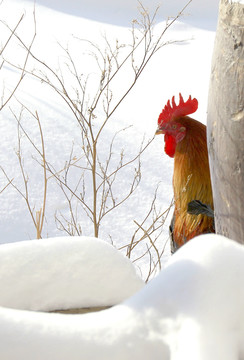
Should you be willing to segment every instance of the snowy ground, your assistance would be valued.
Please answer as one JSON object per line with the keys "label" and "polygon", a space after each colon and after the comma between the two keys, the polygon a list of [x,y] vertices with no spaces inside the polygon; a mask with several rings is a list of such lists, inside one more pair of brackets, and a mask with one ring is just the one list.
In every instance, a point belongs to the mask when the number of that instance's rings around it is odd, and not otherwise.
{"label": "snowy ground", "polygon": [[[242,286],[244,279],[244,247],[226,238],[215,235],[205,235],[192,240],[179,250],[171,259],[164,270],[146,286],[133,296],[113,308],[96,313],[84,315],[71,315],[49,314],[4,308],[0,308],[0,359],[13,360],[21,359],[30,360],[85,360],[89,359],[96,360],[139,360],[151,358],[157,360],[177,360],[181,359],[198,360],[240,360],[244,358],[244,325],[243,309],[244,295]],[[1,283],[1,291],[5,290]]]}

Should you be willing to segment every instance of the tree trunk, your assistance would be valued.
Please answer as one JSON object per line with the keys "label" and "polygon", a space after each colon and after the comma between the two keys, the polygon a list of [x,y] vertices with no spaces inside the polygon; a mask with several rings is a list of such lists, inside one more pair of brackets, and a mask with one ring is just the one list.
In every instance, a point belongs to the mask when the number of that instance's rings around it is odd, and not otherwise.
{"label": "tree trunk", "polygon": [[224,235],[241,243],[244,243],[244,51],[243,47],[244,43],[244,9],[243,0],[233,2],[226,0],[220,0],[219,17],[212,62],[212,66],[208,104],[208,117],[207,124],[209,157],[214,203],[216,233]]}

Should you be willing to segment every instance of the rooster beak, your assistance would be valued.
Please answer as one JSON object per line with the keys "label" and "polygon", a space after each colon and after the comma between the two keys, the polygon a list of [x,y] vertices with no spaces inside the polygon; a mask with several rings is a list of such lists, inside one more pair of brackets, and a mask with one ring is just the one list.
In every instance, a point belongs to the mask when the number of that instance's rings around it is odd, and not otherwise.
{"label": "rooster beak", "polygon": [[155,134],[155,135],[164,134],[165,130],[165,129],[159,127],[156,131]]}

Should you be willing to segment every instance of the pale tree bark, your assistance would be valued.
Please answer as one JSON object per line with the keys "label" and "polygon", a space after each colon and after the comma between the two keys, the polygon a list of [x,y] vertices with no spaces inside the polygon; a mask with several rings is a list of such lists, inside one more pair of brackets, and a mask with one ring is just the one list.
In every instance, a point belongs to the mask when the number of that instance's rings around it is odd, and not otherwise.
{"label": "pale tree bark", "polygon": [[244,48],[244,5],[243,0],[236,1],[220,0],[219,17],[213,56],[208,104],[208,119],[207,123],[208,133],[208,145],[210,161],[210,167],[214,201],[215,221],[216,233],[224,235],[241,243],[244,243]]}

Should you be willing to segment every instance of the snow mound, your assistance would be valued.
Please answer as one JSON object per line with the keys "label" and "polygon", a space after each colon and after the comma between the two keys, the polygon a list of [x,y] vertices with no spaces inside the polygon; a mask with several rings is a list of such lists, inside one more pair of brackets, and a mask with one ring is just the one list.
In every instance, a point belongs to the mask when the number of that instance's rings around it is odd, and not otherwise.
{"label": "snow mound", "polygon": [[150,358],[154,360],[177,360],[181,359],[196,360],[239,360],[244,358],[244,313],[243,309],[244,297],[244,247],[226,238],[212,234],[198,237],[192,240],[173,255],[166,268],[153,280],[133,296],[122,303],[110,309],[97,313],[82,315],[45,314],[4,308],[0,308],[0,358],[11,360],[23,359],[28,360],[52,360],[85,360],[89,359],[110,360],[140,360]]}
{"label": "snow mound", "polygon": [[61,237],[27,241],[9,244],[0,245],[0,306],[5,306],[11,308],[48,311],[58,309],[64,309],[91,306],[104,306],[117,304],[133,294],[142,287],[144,283],[136,273],[135,269],[131,262],[126,258],[111,245],[99,239],[90,237]]}

